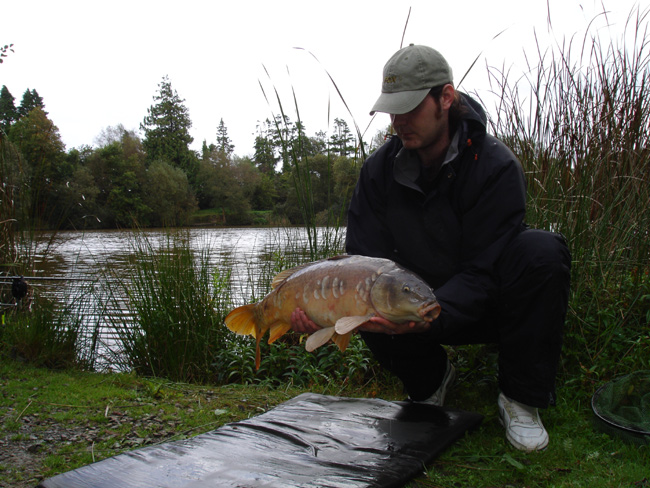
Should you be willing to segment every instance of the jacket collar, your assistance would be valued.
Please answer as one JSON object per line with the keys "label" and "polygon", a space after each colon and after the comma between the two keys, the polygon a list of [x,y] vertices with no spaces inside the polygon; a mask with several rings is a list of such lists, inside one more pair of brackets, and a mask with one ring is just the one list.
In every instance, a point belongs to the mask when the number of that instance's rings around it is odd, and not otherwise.
{"label": "jacket collar", "polygon": [[[420,186],[417,182],[421,176],[422,168],[421,163],[416,151],[408,150],[402,147],[396,155],[393,167],[393,174],[395,181],[400,184],[418,191],[424,193]],[[440,169],[440,173],[444,172],[446,166],[457,158],[460,152],[460,147],[461,133],[466,133],[466,122],[462,121],[459,127],[454,134],[446,155]]]}

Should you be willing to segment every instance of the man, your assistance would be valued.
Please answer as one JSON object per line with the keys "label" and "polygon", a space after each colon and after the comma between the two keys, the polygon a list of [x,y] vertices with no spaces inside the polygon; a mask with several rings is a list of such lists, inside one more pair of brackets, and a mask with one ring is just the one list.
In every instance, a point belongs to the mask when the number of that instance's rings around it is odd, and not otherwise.
{"label": "man", "polygon": [[[451,68],[441,54],[426,46],[411,45],[395,53],[384,67],[382,93],[371,111],[388,113],[397,136],[373,153],[364,164],[349,208],[346,247],[348,253],[389,258],[419,274],[433,287],[443,310],[434,323],[393,324],[376,316],[363,326],[361,334],[378,361],[401,379],[411,400],[442,405],[456,372],[441,344],[497,343],[499,350],[499,381],[498,410],[509,441],[520,450],[531,451],[546,448],[549,438],[537,411],[555,402],[555,380],[569,293],[570,254],[561,235],[527,228],[524,222],[526,194],[524,173],[518,160],[504,144],[486,132],[486,113],[475,100],[454,90]],[[293,314],[293,330],[312,333],[316,327],[299,309]]]}

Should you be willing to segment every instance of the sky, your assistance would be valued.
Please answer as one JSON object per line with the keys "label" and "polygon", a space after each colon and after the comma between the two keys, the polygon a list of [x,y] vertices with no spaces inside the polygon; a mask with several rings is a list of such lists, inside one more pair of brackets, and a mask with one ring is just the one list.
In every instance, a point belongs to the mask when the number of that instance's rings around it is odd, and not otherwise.
{"label": "sky", "polygon": [[410,2],[375,0],[284,1],[158,0],[72,0],[42,1],[24,0],[5,2],[1,7],[0,45],[13,44],[13,50],[0,66],[0,86],[5,85],[19,104],[25,89],[35,89],[44,100],[45,108],[68,149],[94,144],[105,127],[121,125],[137,132],[165,75],[188,109],[192,123],[193,149],[199,150],[203,141],[215,143],[217,126],[222,118],[238,156],[252,156],[257,124],[280,113],[280,106],[294,123],[299,117],[310,137],[320,130],[332,134],[335,118],[344,119],[355,133],[357,126],[367,142],[390,122],[385,113],[372,117],[368,114],[380,92],[383,65],[403,44],[426,44],[440,51],[452,67],[456,84],[468,73],[459,88],[469,93],[490,94],[487,65],[510,70],[516,76],[527,73],[524,52],[536,59],[537,43],[543,50],[585,33],[621,40],[630,12],[647,9],[650,3],[627,0],[471,0],[448,1],[416,0]]}

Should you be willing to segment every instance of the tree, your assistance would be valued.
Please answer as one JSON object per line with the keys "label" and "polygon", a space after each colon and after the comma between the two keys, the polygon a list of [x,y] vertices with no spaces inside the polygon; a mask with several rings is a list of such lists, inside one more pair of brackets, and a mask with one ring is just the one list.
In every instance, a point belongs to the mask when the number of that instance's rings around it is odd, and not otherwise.
{"label": "tree", "polygon": [[235,146],[233,145],[231,140],[228,136],[227,128],[224,123],[223,119],[221,119],[218,128],[217,126],[216,143],[216,148],[227,156],[229,157],[232,155]]}
{"label": "tree", "polygon": [[148,225],[152,210],[143,203],[143,195],[147,186],[147,176],[144,160],[144,155],[138,139],[125,132],[120,140],[112,142],[93,151],[87,159],[86,164],[94,178],[94,184],[98,190],[96,197],[96,210],[94,215],[108,227],[123,226],[130,226],[135,222],[143,226]]}
{"label": "tree", "polygon": [[354,151],[354,139],[347,123],[343,119],[335,118],[334,123],[334,133],[330,138],[332,150],[337,155],[343,157],[347,157],[349,153]]}
{"label": "tree", "polygon": [[122,123],[115,126],[108,126],[101,130],[100,134],[96,136],[94,142],[100,148],[115,142],[125,143],[125,138],[137,139],[139,142],[139,138],[135,130],[127,130]]}
{"label": "tree", "polygon": [[190,178],[194,176],[198,168],[198,160],[195,154],[190,150],[189,145],[194,141],[189,131],[192,125],[187,107],[184,104],[185,100],[181,99],[178,94],[172,87],[169,79],[166,75],[159,85],[159,93],[152,98],[156,103],[146,110],[148,114],[144,119],[140,126],[144,133],[143,145],[145,149],[148,164],[158,160],[168,161],[172,166],[182,169]]}
{"label": "tree", "polygon": [[280,159],[282,163],[281,173],[287,173],[291,171],[292,161],[295,156],[300,157],[299,140],[299,134],[304,133],[304,127],[298,126],[290,121],[289,117],[285,115],[284,116],[277,114],[273,123],[266,121],[268,132],[271,136],[276,153],[280,155]]}
{"label": "tree", "polygon": [[350,200],[358,179],[360,168],[355,158],[339,157],[334,161],[332,170],[334,182],[334,192],[337,209],[342,217],[345,218],[345,211],[349,206]]}
{"label": "tree", "polygon": [[63,161],[65,147],[60,137],[58,129],[41,108],[37,107],[11,126],[9,133],[9,139],[22,155],[25,166],[22,170],[26,184],[24,188],[25,194],[21,195],[23,203],[29,206],[30,217],[35,219],[44,217],[49,210],[47,203],[50,191],[53,185],[57,183],[58,167]]}
{"label": "tree", "polygon": [[262,124],[258,120],[257,131],[254,146],[254,153],[253,160],[255,165],[261,173],[271,176],[274,176],[276,172],[277,159],[275,155],[274,144],[270,130],[270,123],[268,119]]}
{"label": "tree", "polygon": [[254,210],[272,210],[274,203],[277,199],[277,192],[273,180],[267,174],[261,174],[258,184],[254,188],[254,190],[251,196],[251,205]]}
{"label": "tree", "polygon": [[201,155],[201,160],[204,161],[208,159],[209,159],[211,153],[216,150],[216,145],[212,144],[208,145],[205,139],[204,139],[202,144]]}
{"label": "tree", "polygon": [[389,124],[386,128],[378,130],[372,138],[368,149],[368,153],[371,154],[389,140],[391,135],[395,134],[391,124]]}
{"label": "tree", "polygon": [[223,152],[216,148],[201,161],[197,181],[197,196],[200,209],[219,209],[222,214],[227,216],[228,222],[232,224],[244,224],[248,218],[248,214],[250,209],[249,200],[244,190],[246,177],[237,164],[232,164],[224,158]]}
{"label": "tree", "polygon": [[193,195],[186,175],[180,168],[174,167],[164,161],[154,161],[147,170],[147,191],[145,195],[145,202],[152,212],[151,224],[159,226],[179,226],[187,223],[190,216],[196,208],[196,201]]}
{"label": "tree", "polygon": [[35,89],[26,89],[23,95],[20,106],[17,109],[19,117],[24,117],[28,115],[34,108],[40,108],[46,116],[48,113],[44,110],[45,106],[42,97],[37,93]]}
{"label": "tree", "polygon": [[15,99],[5,85],[0,91],[0,129],[7,133],[8,133],[10,127],[14,122],[18,120],[18,112],[14,104]]}
{"label": "tree", "polygon": [[270,196],[267,200],[269,205],[265,207],[260,207],[256,205],[264,202],[264,194],[263,179],[262,175],[249,157],[235,157],[231,165],[231,170],[237,184],[241,187],[244,198],[248,201],[255,210],[268,210],[272,208]]}
{"label": "tree", "polygon": [[[57,201],[56,206],[61,214],[61,219],[64,223],[64,227],[83,228],[100,228],[107,224],[101,220],[102,209],[100,209],[97,203],[100,190],[97,186],[93,175],[88,167],[80,165],[75,168],[71,178],[66,184],[61,185],[57,193]],[[68,154],[72,154],[73,150]]]}
{"label": "tree", "polygon": [[309,155],[313,156],[317,154],[327,154],[327,137],[326,132],[322,131],[318,131],[314,137],[309,138]]}

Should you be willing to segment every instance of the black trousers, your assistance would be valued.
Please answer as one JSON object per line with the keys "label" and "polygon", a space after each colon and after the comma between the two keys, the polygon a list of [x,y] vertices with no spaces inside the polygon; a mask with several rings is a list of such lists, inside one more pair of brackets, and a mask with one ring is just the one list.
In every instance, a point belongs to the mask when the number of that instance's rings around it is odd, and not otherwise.
{"label": "black trousers", "polygon": [[570,279],[570,254],[565,240],[561,235],[541,230],[528,229],[519,234],[505,249],[496,266],[496,276],[498,295],[484,317],[478,323],[456,328],[434,323],[429,331],[419,334],[390,335],[364,332],[361,335],[381,365],[394,373],[403,383],[410,398],[417,401],[430,397],[441,384],[447,361],[446,352],[442,345],[493,343],[498,345],[499,354],[498,369],[499,387],[508,397],[534,407],[544,408],[555,403],[555,382],[562,343],[563,328],[568,306]]}

